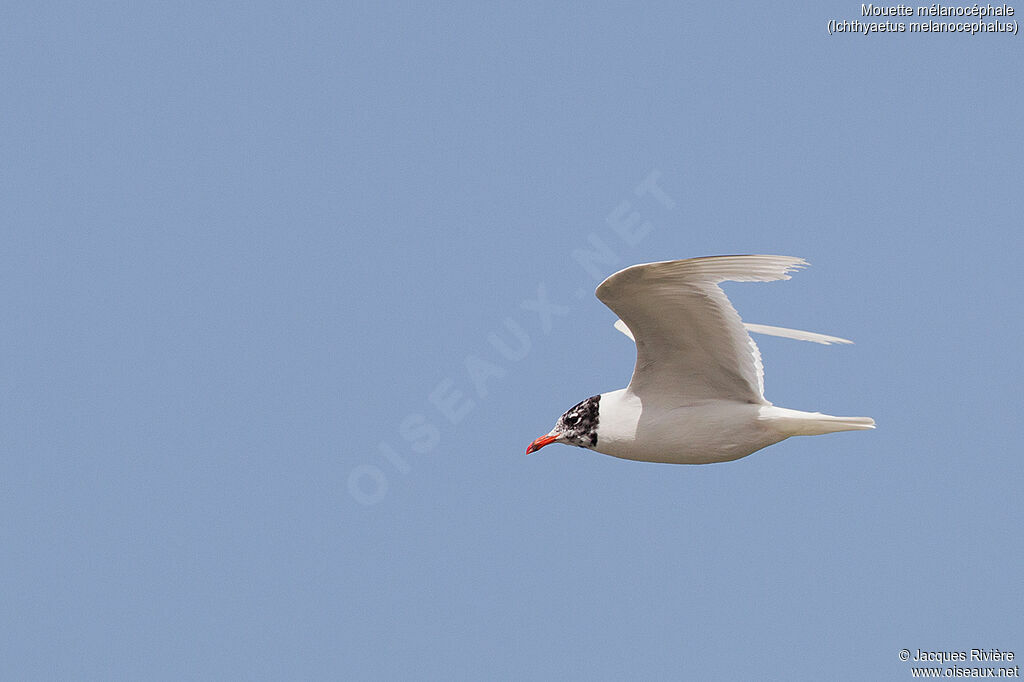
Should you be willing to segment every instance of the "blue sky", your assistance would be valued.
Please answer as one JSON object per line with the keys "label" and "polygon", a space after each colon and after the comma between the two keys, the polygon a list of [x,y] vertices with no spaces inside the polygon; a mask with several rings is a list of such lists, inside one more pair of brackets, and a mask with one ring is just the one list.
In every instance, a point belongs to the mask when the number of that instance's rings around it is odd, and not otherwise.
{"label": "blue sky", "polygon": [[[828,19],[859,19],[860,3],[567,5],[242,4],[5,6],[0,17],[3,227],[0,362],[0,579],[4,586],[0,676],[11,679],[906,679],[898,651],[998,648],[1023,656],[1021,382],[1022,45],[1014,35],[827,35]],[[698,467],[640,464],[559,445],[526,458],[525,446],[579,399],[627,384],[634,350],[592,293],[597,280],[572,254],[599,240],[608,250],[599,277],[634,263],[732,252],[801,255],[813,265],[787,282],[727,286],[744,320],[838,334],[857,344],[833,348],[762,337],[767,398],[785,407],[876,418],[878,430],[790,440],[733,463]],[[643,237],[626,241],[608,222],[632,219]],[[636,190],[651,178],[662,194]]]}

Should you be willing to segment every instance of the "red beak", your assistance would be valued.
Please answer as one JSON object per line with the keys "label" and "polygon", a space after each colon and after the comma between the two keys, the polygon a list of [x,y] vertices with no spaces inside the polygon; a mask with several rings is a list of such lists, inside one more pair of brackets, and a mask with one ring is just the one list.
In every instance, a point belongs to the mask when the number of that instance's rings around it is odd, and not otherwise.
{"label": "red beak", "polygon": [[538,438],[531,443],[526,450],[526,454],[530,454],[557,440],[557,435],[549,434]]}

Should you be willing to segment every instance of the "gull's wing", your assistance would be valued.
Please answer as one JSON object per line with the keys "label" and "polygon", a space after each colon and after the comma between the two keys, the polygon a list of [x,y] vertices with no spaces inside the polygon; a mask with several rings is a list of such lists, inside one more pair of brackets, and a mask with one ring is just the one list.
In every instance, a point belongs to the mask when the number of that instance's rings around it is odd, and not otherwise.
{"label": "gull's wing", "polygon": [[[838,344],[853,344],[851,340],[823,334],[787,328],[749,323],[743,323],[744,328],[749,332],[779,337],[812,342],[825,345]],[[614,322],[614,327],[629,338],[635,341],[632,333],[621,319]]]}
{"label": "gull's wing", "polygon": [[635,265],[613,274],[598,286],[596,296],[617,314],[636,339],[637,360],[628,390],[643,399],[649,396],[666,405],[682,405],[709,399],[727,399],[756,403],[766,403],[763,396],[763,368],[758,348],[747,332],[739,316],[718,284],[723,281],[771,281],[789,278],[789,272],[807,264],[803,259],[783,256],[743,255],[708,257]]}
{"label": "gull's wing", "polygon": [[850,340],[839,337],[806,331],[773,326],[748,323],[744,323],[744,326],[748,332],[752,332],[767,335],[817,343],[825,345],[838,344],[850,344],[854,343]]}

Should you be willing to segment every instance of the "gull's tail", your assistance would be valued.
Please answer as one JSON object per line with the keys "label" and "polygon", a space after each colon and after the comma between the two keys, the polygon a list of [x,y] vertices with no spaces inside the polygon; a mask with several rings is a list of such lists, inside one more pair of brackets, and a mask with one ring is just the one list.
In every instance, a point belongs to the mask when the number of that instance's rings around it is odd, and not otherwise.
{"label": "gull's tail", "polygon": [[833,416],[815,412],[806,412],[771,406],[766,406],[761,409],[759,419],[766,421],[774,428],[786,436],[807,435],[819,435],[842,431],[875,429],[875,423],[873,419],[868,417],[855,417]]}

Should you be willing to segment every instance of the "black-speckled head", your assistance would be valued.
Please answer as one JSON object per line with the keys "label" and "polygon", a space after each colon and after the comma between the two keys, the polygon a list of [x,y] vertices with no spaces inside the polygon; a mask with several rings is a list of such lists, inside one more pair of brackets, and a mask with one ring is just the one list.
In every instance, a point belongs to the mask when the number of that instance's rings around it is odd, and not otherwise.
{"label": "black-speckled head", "polygon": [[598,442],[597,432],[599,420],[599,409],[600,395],[588,398],[568,410],[559,418],[551,432],[533,441],[527,449],[527,455],[551,443],[559,442],[586,448],[594,448]]}

